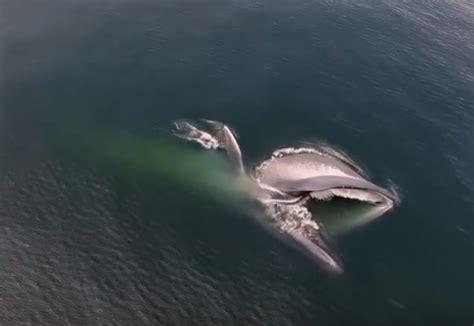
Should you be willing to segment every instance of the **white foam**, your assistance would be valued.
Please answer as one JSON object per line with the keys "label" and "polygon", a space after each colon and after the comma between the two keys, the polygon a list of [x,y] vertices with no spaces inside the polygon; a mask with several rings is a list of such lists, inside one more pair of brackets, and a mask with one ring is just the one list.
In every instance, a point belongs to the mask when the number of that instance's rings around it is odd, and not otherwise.
{"label": "white foam", "polygon": [[312,219],[312,215],[310,211],[305,207],[300,205],[293,205],[274,203],[269,204],[265,203],[266,211],[268,218],[272,220],[273,223],[280,231],[289,233],[293,231],[300,231],[306,228],[312,228],[319,231],[319,225]]}
{"label": "white foam", "polygon": [[359,201],[368,203],[373,204],[386,203],[392,206],[393,202],[388,198],[380,194],[364,190],[352,189],[346,189],[338,188],[319,192],[314,192],[310,193],[310,197],[320,200],[329,200],[335,197],[358,200]]}
{"label": "white foam", "polygon": [[195,127],[189,123],[184,121],[179,121],[174,123],[175,129],[174,134],[179,137],[187,140],[199,143],[203,147],[207,149],[211,149],[215,150],[221,148],[222,146],[218,140],[218,139],[214,137],[210,134],[199,129]]}

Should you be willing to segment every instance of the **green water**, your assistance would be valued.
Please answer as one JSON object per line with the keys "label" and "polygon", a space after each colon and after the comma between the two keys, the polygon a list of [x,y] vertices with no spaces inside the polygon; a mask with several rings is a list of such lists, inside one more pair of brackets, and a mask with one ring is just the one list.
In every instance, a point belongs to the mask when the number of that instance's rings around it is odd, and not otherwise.
{"label": "green water", "polygon": [[[473,321],[474,93],[473,7],[469,1],[281,1],[271,2],[243,1],[52,1],[48,2],[7,0],[0,2],[0,230],[0,324],[70,325],[215,325],[471,325]],[[284,244],[250,218],[246,206],[237,204],[225,162],[217,155],[198,152],[197,148],[172,140],[166,130],[173,120],[184,117],[223,120],[238,131],[246,165],[251,167],[268,157],[274,149],[320,138],[341,147],[362,165],[376,183],[396,186],[402,198],[400,207],[369,224],[334,238],[333,244],[345,264],[345,272],[340,278],[327,274],[301,254]],[[356,208],[340,204],[335,224]]]}

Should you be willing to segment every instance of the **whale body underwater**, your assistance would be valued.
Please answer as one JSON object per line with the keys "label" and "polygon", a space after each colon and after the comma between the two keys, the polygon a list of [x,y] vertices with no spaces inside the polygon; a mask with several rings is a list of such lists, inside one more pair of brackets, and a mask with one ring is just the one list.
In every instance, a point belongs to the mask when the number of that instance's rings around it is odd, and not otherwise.
{"label": "whale body underwater", "polygon": [[326,270],[339,274],[343,272],[343,264],[328,244],[323,234],[321,224],[309,209],[311,203],[331,200],[336,197],[365,203],[372,208],[371,220],[384,214],[400,202],[398,194],[395,190],[382,187],[371,182],[365,175],[364,171],[360,168],[345,154],[329,146],[307,146],[296,148],[285,148],[274,151],[270,158],[262,162],[250,171],[246,171],[243,163],[241,150],[234,131],[228,126],[218,121],[202,119],[198,122],[187,120],[178,120],[173,123],[173,134],[183,139],[200,144],[203,148],[211,150],[221,150],[225,152],[231,165],[236,178],[244,182],[246,191],[263,206],[265,212],[263,224],[293,245],[301,249]]}

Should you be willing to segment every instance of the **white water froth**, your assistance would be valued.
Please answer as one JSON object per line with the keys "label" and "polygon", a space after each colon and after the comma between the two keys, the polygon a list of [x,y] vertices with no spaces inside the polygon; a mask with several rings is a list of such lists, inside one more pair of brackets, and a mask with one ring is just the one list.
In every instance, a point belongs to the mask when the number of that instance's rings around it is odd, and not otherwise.
{"label": "white water froth", "polygon": [[352,199],[367,203],[376,204],[383,202],[391,202],[391,200],[379,194],[371,192],[365,190],[351,189],[331,189],[326,191],[316,192],[311,192],[309,197],[321,200],[329,200],[335,197],[339,197],[348,199]]}
{"label": "white water froth", "polygon": [[307,228],[311,228],[319,231],[319,225],[312,219],[312,215],[310,211],[305,207],[300,205],[292,205],[276,203],[267,204],[265,205],[267,215],[270,220],[281,232],[285,232],[289,233],[294,231],[301,232]]}
{"label": "white water froth", "polygon": [[174,123],[175,128],[174,135],[189,141],[197,142],[203,147],[207,149],[211,149],[216,150],[222,148],[222,144],[218,140],[218,139],[212,136],[212,135],[197,128],[185,121],[178,121]]}

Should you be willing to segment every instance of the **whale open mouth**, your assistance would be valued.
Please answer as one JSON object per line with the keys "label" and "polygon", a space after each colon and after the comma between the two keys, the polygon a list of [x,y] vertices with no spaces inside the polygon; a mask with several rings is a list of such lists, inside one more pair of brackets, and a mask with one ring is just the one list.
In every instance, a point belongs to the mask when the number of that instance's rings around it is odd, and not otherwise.
{"label": "whale open mouth", "polygon": [[[351,230],[347,225],[362,225],[380,216],[399,202],[399,194],[392,189],[386,189],[371,182],[362,168],[357,165],[348,155],[326,144],[283,148],[273,152],[270,158],[256,166],[251,176],[246,176],[241,153],[236,137],[236,133],[223,123],[215,121],[202,119],[201,122],[207,125],[207,131],[199,129],[196,124],[182,119],[174,123],[174,134],[189,141],[198,142],[203,148],[225,151],[234,168],[235,177],[248,179],[249,193],[265,207],[267,222],[312,257],[325,269],[335,273],[342,273],[343,269],[341,262],[323,237],[319,223],[320,219],[319,209],[314,210],[319,221],[314,220],[308,206],[312,203],[329,202],[337,198],[364,203],[368,209],[350,219],[346,219],[346,227],[341,229]],[[329,233],[337,235],[339,231],[331,230],[330,223],[323,222]]]}

